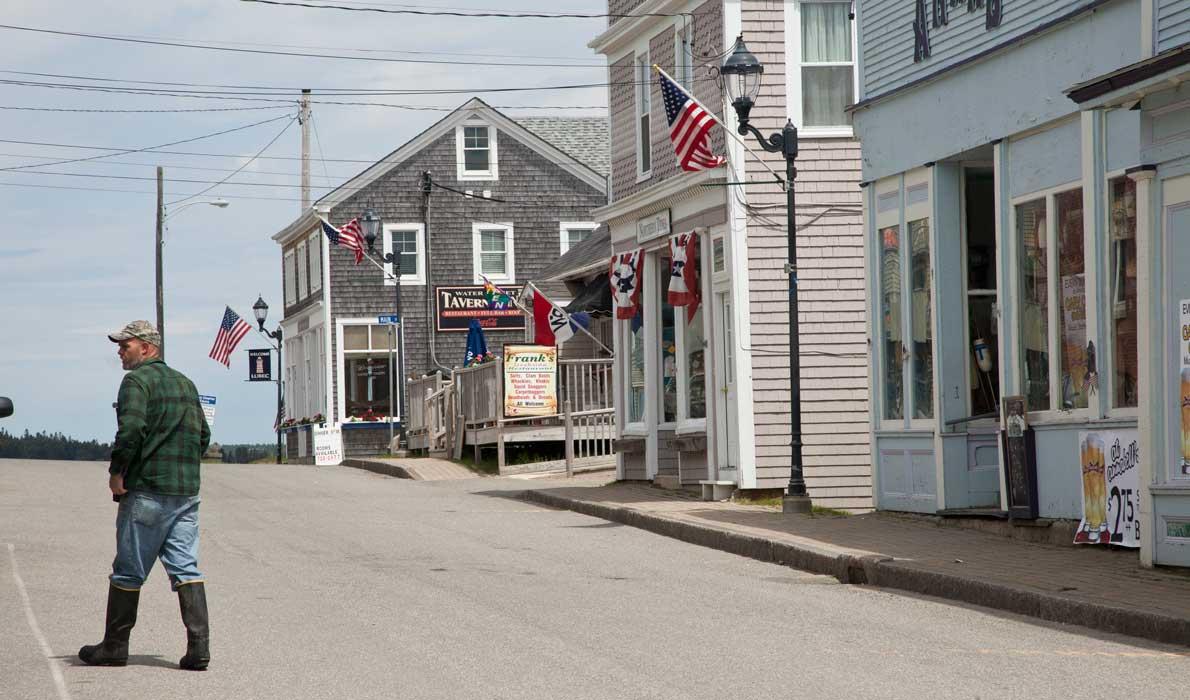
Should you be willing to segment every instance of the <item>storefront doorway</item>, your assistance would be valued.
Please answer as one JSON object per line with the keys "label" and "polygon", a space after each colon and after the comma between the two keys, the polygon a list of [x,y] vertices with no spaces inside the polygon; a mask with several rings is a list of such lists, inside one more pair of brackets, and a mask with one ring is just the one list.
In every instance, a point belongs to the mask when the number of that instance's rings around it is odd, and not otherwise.
{"label": "storefront doorway", "polygon": [[999,329],[994,170],[985,166],[968,166],[963,169],[964,191],[963,222],[964,233],[966,342],[968,371],[968,415],[972,417],[967,426],[967,499],[969,508],[998,508],[1000,504],[999,484],[998,409],[1000,396],[998,351]]}

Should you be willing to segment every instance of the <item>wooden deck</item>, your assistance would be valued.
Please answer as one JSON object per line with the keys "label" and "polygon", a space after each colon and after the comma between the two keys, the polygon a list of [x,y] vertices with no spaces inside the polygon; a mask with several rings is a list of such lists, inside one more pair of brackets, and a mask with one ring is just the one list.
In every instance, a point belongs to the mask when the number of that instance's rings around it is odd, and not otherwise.
{"label": "wooden deck", "polygon": [[456,371],[450,379],[435,375],[406,382],[408,410],[407,441],[412,450],[459,459],[467,446],[471,447],[478,461],[480,449],[496,447],[501,473],[533,471],[522,464],[513,469],[505,463],[505,446],[511,443],[560,442],[565,446],[567,464],[614,460],[612,446],[616,433],[612,400],[612,359],[596,360],[562,360],[559,364],[558,389],[562,412],[553,415],[527,418],[503,418],[502,360]]}

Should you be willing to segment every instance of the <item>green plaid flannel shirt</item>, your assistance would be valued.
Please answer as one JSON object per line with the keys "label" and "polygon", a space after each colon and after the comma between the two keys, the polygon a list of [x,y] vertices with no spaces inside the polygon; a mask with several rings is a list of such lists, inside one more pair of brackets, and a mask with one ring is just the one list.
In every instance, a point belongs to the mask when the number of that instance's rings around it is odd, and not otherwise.
{"label": "green plaid flannel shirt", "polygon": [[124,488],[168,495],[194,496],[199,493],[201,457],[209,445],[210,430],[199,402],[196,388],[189,379],[160,360],[152,359],[127,372],[119,389],[117,410],[118,426],[109,470],[110,474],[124,474]]}

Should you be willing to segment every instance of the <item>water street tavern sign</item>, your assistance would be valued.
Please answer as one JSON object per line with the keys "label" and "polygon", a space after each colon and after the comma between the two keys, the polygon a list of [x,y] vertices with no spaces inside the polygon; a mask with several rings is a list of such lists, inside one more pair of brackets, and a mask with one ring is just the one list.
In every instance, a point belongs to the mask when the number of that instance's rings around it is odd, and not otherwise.
{"label": "water street tavern sign", "polygon": [[965,5],[968,13],[973,13],[982,9],[985,15],[985,30],[991,30],[1000,26],[1002,21],[1002,0],[915,0],[916,6],[915,18],[912,25],[914,37],[914,62],[921,62],[931,56],[929,34],[931,29],[938,29],[949,25],[949,13]]}
{"label": "water street tavern sign", "polygon": [[[504,309],[490,309],[484,295],[484,286],[440,286],[435,288],[436,306],[436,328],[438,332],[451,331],[467,332],[469,328],[469,323],[472,318],[477,319],[484,330],[523,330],[525,326],[523,313],[515,307]],[[516,295],[515,290],[511,294]]]}

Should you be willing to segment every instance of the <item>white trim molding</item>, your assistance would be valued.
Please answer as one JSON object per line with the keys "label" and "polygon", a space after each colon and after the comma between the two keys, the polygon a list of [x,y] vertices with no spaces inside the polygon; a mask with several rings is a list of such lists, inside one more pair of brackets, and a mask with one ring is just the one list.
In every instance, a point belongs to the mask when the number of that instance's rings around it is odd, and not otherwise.
{"label": "white trim molding", "polygon": [[[498,146],[497,129],[482,120],[470,119],[455,127],[457,181],[498,181]],[[465,133],[468,128],[474,129],[483,128],[487,133],[488,168],[484,170],[467,170],[465,157],[466,153]]]}
{"label": "white trim molding", "polygon": [[[392,237],[393,232],[412,232],[416,234],[416,271],[412,274],[402,274],[401,279],[401,286],[424,286],[426,282],[425,271],[425,225],[421,221],[412,223],[386,223],[383,227],[383,251],[386,258],[393,252]],[[384,263],[384,285],[389,286],[395,286],[393,263]]]}
{"label": "white trim molding", "polygon": [[591,221],[584,221],[582,222],[559,222],[560,255],[565,255],[571,248],[568,236],[568,231],[573,230],[584,230],[591,234],[599,228],[599,223]]}
{"label": "white trim molding", "polygon": [[493,282],[501,282],[509,284],[515,283],[516,279],[514,232],[514,225],[510,222],[504,223],[474,222],[472,228],[473,276],[475,284],[482,284],[484,275],[481,264],[481,231],[500,231],[504,232],[506,266],[504,275],[486,274],[487,278]]}

